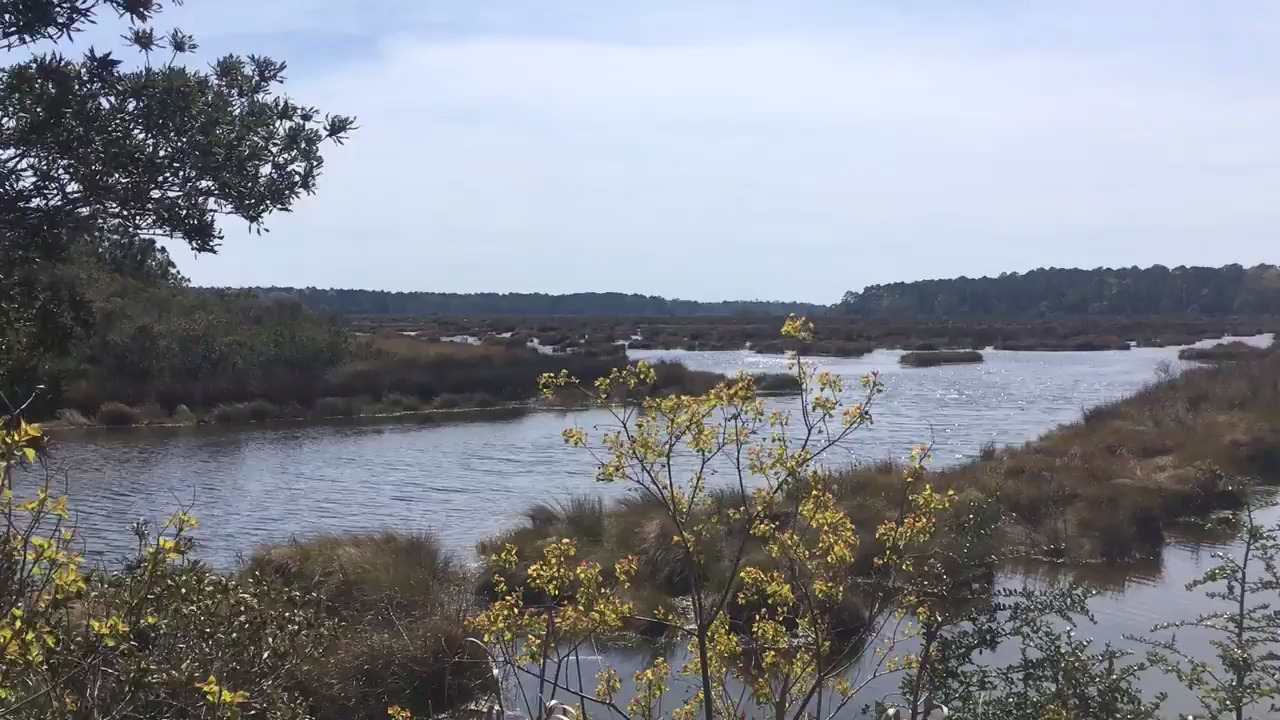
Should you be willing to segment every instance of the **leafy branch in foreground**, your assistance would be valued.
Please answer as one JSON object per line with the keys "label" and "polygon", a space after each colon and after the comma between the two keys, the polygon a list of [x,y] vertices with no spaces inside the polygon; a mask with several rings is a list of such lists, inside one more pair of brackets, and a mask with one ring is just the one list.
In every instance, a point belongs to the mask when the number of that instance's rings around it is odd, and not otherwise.
{"label": "leafy branch in foreground", "polygon": [[[75,549],[78,542],[65,497],[55,492],[54,474],[39,464],[43,433],[17,416],[6,416],[0,424],[0,577],[0,718],[155,717],[158,712],[173,718],[306,717],[307,708],[298,692],[303,663],[323,648],[328,626],[316,603],[303,594],[253,576],[238,578],[213,572],[189,557],[195,518],[180,511],[157,531],[137,525],[138,550],[125,565],[114,571],[88,569]],[[22,493],[17,486],[36,479],[31,493]]]}
{"label": "leafy branch in foreground", "polygon": [[[895,515],[862,534],[841,507],[819,460],[872,421],[871,409],[885,387],[875,374],[862,378],[857,402],[847,404],[843,379],[793,357],[791,365],[803,397],[799,413],[768,409],[749,377],[741,376],[702,395],[647,398],[638,403],[615,403],[652,382],[653,368],[645,363],[619,369],[587,388],[566,373],[543,378],[547,395],[574,387],[608,410],[614,423],[601,429],[597,443],[582,427],[564,431],[565,443],[592,451],[598,462],[597,480],[623,484],[660,507],[669,531],[672,559],[690,568],[679,608],[657,610],[654,620],[688,643],[688,663],[673,669],[662,658],[635,675],[636,694],[628,703],[619,697],[622,681],[611,667],[602,668],[592,691],[581,676],[581,649],[603,645],[622,630],[632,607],[614,594],[631,583],[637,561],[628,557],[611,569],[577,557],[576,544],[566,539],[551,540],[519,579],[515,547],[509,546],[495,557],[497,600],[471,623],[502,671],[532,678],[537,697],[521,696],[532,717],[554,699],[571,700],[585,713],[590,705],[624,718],[651,718],[663,713],[663,702],[674,705],[674,717],[738,717],[754,706],[777,718],[833,717],[845,710],[874,679],[917,666],[920,657],[901,650],[902,643],[919,635],[916,619],[934,612],[939,566],[930,550],[940,516],[952,506],[953,495],[935,492],[924,476],[927,449],[915,450],[905,472]],[[812,337],[813,326],[802,318],[791,317],[782,333],[801,342]],[[675,702],[666,696],[676,679],[694,690]],[[862,551],[878,557],[869,571],[855,568]],[[720,501],[726,483],[733,499],[726,508]]]}
{"label": "leafy branch in foreground", "polygon": [[[1204,596],[1221,604],[1222,609],[1198,615],[1195,619],[1158,624],[1150,632],[1167,634],[1167,638],[1133,637],[1149,647],[1149,663],[1172,676],[1197,695],[1202,708],[1210,718],[1229,717],[1242,720],[1252,712],[1279,713],[1280,683],[1280,612],[1273,602],[1280,589],[1280,526],[1268,528],[1255,521],[1253,507],[1246,506],[1238,552],[1218,551],[1211,556],[1219,562],[1185,587],[1189,591],[1204,589]],[[1194,640],[1206,637],[1213,652],[1212,660],[1191,654],[1186,648],[1188,634]]]}

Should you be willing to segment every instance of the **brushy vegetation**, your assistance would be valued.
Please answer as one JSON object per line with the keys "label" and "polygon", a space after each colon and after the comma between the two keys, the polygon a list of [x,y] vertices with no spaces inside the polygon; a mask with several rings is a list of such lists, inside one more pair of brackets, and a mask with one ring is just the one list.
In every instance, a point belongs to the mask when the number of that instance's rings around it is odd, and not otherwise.
{"label": "brushy vegetation", "polygon": [[784,339],[780,340],[753,342],[750,345],[750,350],[762,354],[784,354],[790,352],[795,352],[805,356],[860,357],[877,349],[874,343],[862,341],[828,340],[816,339],[805,342]]}
{"label": "brushy vegetation", "polygon": [[761,373],[753,376],[756,389],[763,394],[775,394],[798,393],[800,389],[800,384],[797,378],[789,373]]}
{"label": "brushy vegetation", "polygon": [[91,569],[73,549],[80,542],[71,527],[67,500],[54,492],[53,474],[33,464],[45,445],[37,428],[7,417],[0,441],[0,515],[6,524],[0,561],[0,716],[67,720],[83,717],[251,718],[276,717],[340,720],[385,718],[390,704],[430,718],[494,690],[488,660],[463,632],[464,617],[473,610],[471,572],[428,536],[397,533],[327,537],[258,549],[239,574],[218,573],[192,558],[194,517],[180,511],[159,529],[137,526],[138,553],[120,566]]}
{"label": "brushy vegetation", "polygon": [[420,717],[430,717],[462,705],[493,689],[488,662],[482,651],[466,641],[463,619],[472,611],[472,573],[466,565],[441,548],[434,536],[384,531],[365,535],[324,536],[256,549],[242,575],[265,578],[316,598],[336,627],[330,643],[306,664],[308,697],[315,718],[384,718],[388,705],[397,705]]}
{"label": "brushy vegetation", "polygon": [[[342,363],[334,367],[304,364],[294,372],[274,372],[249,363],[231,362],[228,367],[245,368],[240,381],[230,382],[213,370],[199,378],[198,385],[159,380],[155,373],[141,371],[108,379],[103,368],[116,366],[116,360],[93,368],[72,383],[63,394],[61,414],[74,419],[89,418],[99,425],[184,424],[191,422],[259,422],[283,419],[330,418],[441,410],[484,409],[529,402],[538,396],[538,378],[544,373],[567,369],[591,381],[627,364],[626,355],[594,353],[545,354],[523,345],[436,342],[397,335],[350,340]],[[726,378],[718,373],[691,370],[676,362],[658,363],[658,377],[646,393],[701,394]],[[781,376],[769,379],[771,391],[794,391],[795,385]],[[199,337],[219,335],[207,328],[195,331]],[[129,402],[114,399],[100,402],[101,397],[124,398]],[[250,338],[245,347],[255,347]]]}
{"label": "brushy vegetation", "polygon": [[[700,690],[684,699],[667,698],[678,717],[713,719],[766,711],[773,717],[803,718],[827,701],[835,715],[859,694],[845,677],[873,640],[882,648],[873,675],[893,674],[897,644],[918,635],[893,623],[908,615],[927,617],[937,611],[924,594],[946,586],[947,555],[931,545],[941,517],[949,511],[954,496],[936,494],[928,484],[913,484],[925,455],[919,452],[900,489],[900,514],[864,531],[879,549],[873,583],[854,570],[862,557],[864,535],[839,508],[814,460],[870,422],[871,406],[884,387],[874,375],[862,379],[863,401],[842,411],[843,380],[801,364],[795,368],[807,410],[792,432],[789,413],[767,412],[750,377],[723,384],[704,395],[650,398],[639,410],[612,405],[612,394],[652,382],[654,369],[644,363],[616,373],[590,390],[566,373],[547,377],[545,393],[575,387],[613,414],[617,429],[603,431],[598,479],[631,487],[650,508],[649,532],[634,531],[652,542],[649,558],[625,552],[608,563],[581,553],[599,550],[608,536],[603,505],[586,500],[553,511],[536,507],[529,521],[553,534],[531,548],[504,541],[490,558],[492,603],[468,623],[479,633],[499,671],[537,679],[537,699],[522,696],[524,713],[540,716],[549,698],[574,697],[585,715],[587,704],[628,717],[658,717],[671,679],[683,676]],[[617,703],[622,681],[606,667],[593,694],[561,669],[580,664],[579,651],[626,629],[636,616],[631,587],[650,588],[688,599],[684,610],[655,606],[649,619],[688,644],[691,660],[677,671],[660,658],[636,675],[637,693],[624,711]],[[738,459],[736,482],[729,492],[715,492],[708,484],[708,465],[719,457]],[[812,338],[812,327],[802,318],[789,318],[782,333],[804,343]],[[571,447],[591,448],[587,431],[570,428],[563,437]],[[667,587],[651,588],[663,576]]]}
{"label": "brushy vegetation", "polygon": [[[453,711],[505,713],[502,679],[515,675],[535,681],[537,691],[518,691],[528,717],[561,720],[600,706],[623,718],[680,717],[831,718],[864,702],[878,715],[923,720],[945,714],[944,701],[972,718],[1153,718],[1159,701],[1142,697],[1135,678],[1147,667],[1166,668],[1197,692],[1206,712],[1237,717],[1279,694],[1273,652],[1280,630],[1267,596],[1278,590],[1276,532],[1247,524],[1245,552],[1212,568],[1202,582],[1235,608],[1191,623],[1223,634],[1211,659],[1188,658],[1173,640],[1155,640],[1145,665],[1060,630],[1088,611],[1081,593],[989,588],[994,548],[1029,547],[1064,556],[1118,557],[1157,541],[1166,519],[1242,503],[1237,474],[1275,472],[1278,381],[1274,357],[1223,365],[1163,383],[1021,450],[995,450],[956,472],[926,473],[924,448],[907,465],[831,474],[814,464],[823,453],[871,421],[871,406],[883,387],[874,375],[863,378],[864,402],[842,409],[843,379],[801,364],[795,369],[804,407],[797,444],[790,415],[765,410],[752,377],[726,382],[683,368],[625,364],[609,337],[569,336],[554,343],[573,352],[549,362],[517,340],[484,343],[482,352],[357,346],[337,323],[275,298],[189,292],[150,235],[173,237],[198,252],[213,252],[221,238],[218,216],[235,216],[254,226],[315,188],[321,142],[342,140],[354,121],[299,105],[274,92],[285,65],[263,57],[222,57],[208,74],[176,65],[196,44],[180,30],[161,37],[149,26],[159,3],[128,0],[16,3],[0,15],[0,47],[10,51],[67,37],[108,9],[130,19],[126,42],[147,55],[146,63],[123,63],[92,50],[81,60],[39,52],[4,69],[0,106],[14,110],[0,127],[0,157],[14,171],[0,194],[0,519],[0,717],[42,720],[171,718],[175,720],[413,718]],[[48,441],[23,415],[66,405],[68,422],[150,422],[205,413],[248,420],[511,399],[543,368],[562,372],[534,380],[548,394],[584,383],[619,422],[603,439],[598,479],[628,484],[643,498],[615,508],[587,498],[539,509],[489,557],[481,607],[473,605],[474,577],[429,536],[395,533],[316,538],[257,550],[241,573],[220,573],[193,559],[195,517],[180,511],[158,528],[136,524],[137,552],[117,565],[90,567],[57,475],[44,465]],[[627,703],[618,674],[606,665],[588,691],[580,650],[601,648],[638,623],[688,641],[689,663],[674,669],[661,653],[634,677],[636,693]],[[1266,301],[1272,281],[1250,294],[1180,292],[1211,311]],[[850,669],[867,659],[873,676],[901,678],[897,697],[870,697]],[[1161,295],[1130,284],[1093,283],[1108,308]],[[9,407],[10,390],[43,378],[54,405]],[[735,463],[737,487],[710,488],[705,470],[715,457]],[[800,347],[818,347],[811,324],[789,317],[783,332]],[[1019,643],[1020,658],[1002,666],[984,661],[1002,640]],[[677,674],[696,691],[678,698],[667,691]],[[564,441],[585,448],[585,430],[569,429]],[[677,599],[634,612],[644,596]],[[1065,293],[1067,302],[1093,301],[1091,294]],[[918,350],[935,339],[911,336]]]}
{"label": "brushy vegetation", "polygon": [[[629,485],[637,494],[610,506],[590,497],[530,509],[527,524],[481,545],[491,564],[483,575],[490,606],[472,621],[499,669],[535,684],[519,700],[531,716],[573,703],[626,717],[651,718],[664,700],[677,704],[679,717],[809,717],[816,702],[818,717],[836,717],[857,698],[885,718],[975,717],[1158,718],[1164,697],[1140,692],[1143,672],[1165,668],[1198,693],[1206,709],[1243,716],[1280,692],[1267,654],[1280,635],[1280,623],[1246,598],[1280,590],[1274,562],[1276,532],[1249,525],[1250,536],[1271,538],[1251,575],[1233,560],[1207,573],[1204,584],[1227,583],[1216,596],[1241,602],[1201,622],[1229,636],[1231,627],[1248,629],[1219,643],[1218,665],[1182,655],[1176,641],[1154,646],[1166,652],[1135,663],[1128,652],[1077,638],[1072,627],[1088,618],[1087,594],[1074,589],[990,588],[990,564],[1015,549],[1054,553],[1064,546],[1018,539],[1018,519],[1000,496],[955,481],[965,472],[925,473],[921,449],[904,468],[888,465],[845,473],[824,472],[810,464],[829,446],[821,441],[810,451],[811,432],[838,414],[841,383],[829,375],[808,375],[802,365],[799,374],[805,397],[815,395],[792,454],[785,414],[767,414],[752,402],[749,384],[726,385],[705,398],[647,402],[644,414],[617,414],[618,431],[604,433],[598,479]],[[635,695],[625,710],[618,704],[619,679],[604,668],[595,693],[563,670],[580,664],[579,652],[625,630],[655,631],[688,641],[688,661],[679,669],[659,658],[635,675]],[[1092,424],[1150,414],[1148,404],[1220,384],[1231,397],[1213,408],[1187,407],[1188,421],[1238,406],[1240,386],[1259,379],[1200,375],[1179,386],[1154,387],[1123,411],[1113,407],[1089,420]],[[1125,525],[1105,512],[1109,505],[1056,494],[1052,477],[1034,477],[1020,489],[1050,508],[1064,501],[1080,512],[1075,529],[1110,541],[1103,524]],[[1157,497],[1156,521],[1231,506],[1243,498],[1221,496],[1227,485],[1202,484]],[[737,484],[719,488],[706,485],[706,463],[720,456],[751,458],[749,487],[740,468]],[[846,412],[840,439],[866,421],[879,387],[873,375],[864,381],[869,396]],[[894,699],[860,696],[868,678],[897,674],[901,690]],[[1275,368],[1261,368],[1274,387],[1259,413],[1280,408],[1280,376]],[[1012,643],[1021,659],[1002,665],[988,655]],[[676,677],[700,690],[691,696],[667,697]],[[625,386],[644,381],[644,367],[610,379]],[[590,448],[587,432],[569,429],[565,443]],[[997,463],[1010,451],[991,448],[978,464]],[[909,639],[916,650],[898,660],[898,644]],[[573,381],[561,375],[548,381],[552,390]],[[693,462],[672,460],[677,447]],[[853,683],[845,671],[863,664]],[[804,334],[803,320],[787,329]],[[1054,434],[1037,444],[1062,441]]]}
{"label": "brushy vegetation", "polygon": [[915,351],[902,354],[899,359],[900,364],[907,367],[934,367],[942,365],[959,364],[974,364],[983,362],[984,358],[981,352],[975,351]]}
{"label": "brushy vegetation", "polygon": [[[826,446],[868,422],[881,385],[870,375],[864,400],[840,414],[841,380],[808,368],[796,377],[816,413],[804,420],[808,442],[771,431],[787,422],[759,405],[753,378],[718,384],[701,398],[646,393],[643,413],[630,404],[612,406],[633,439],[606,439],[600,479],[634,484],[640,493],[611,506],[589,495],[529,509],[527,524],[481,546],[488,562],[478,575],[427,535],[388,532],[313,538],[257,549],[236,575],[219,574],[190,559],[192,517],[180,512],[156,534],[141,528],[138,558],[116,570],[84,570],[61,526],[68,514],[46,475],[33,500],[4,494],[10,552],[0,553],[0,599],[22,612],[0,615],[0,710],[24,708],[32,718],[70,718],[108,708],[124,717],[144,717],[163,707],[167,717],[403,718],[526,702],[526,712],[600,703],[627,718],[652,718],[660,702],[683,705],[682,716],[712,718],[764,712],[798,720],[820,702],[826,719],[865,702],[877,717],[938,718],[944,705],[984,720],[1008,717],[1158,717],[1160,700],[1140,692],[1142,673],[1165,668],[1193,688],[1207,710],[1243,713],[1276,696],[1271,639],[1280,631],[1265,602],[1280,586],[1274,572],[1278,532],[1246,523],[1249,540],[1241,562],[1227,557],[1202,580],[1217,596],[1241,602],[1201,623],[1225,632],[1215,659],[1192,658],[1175,642],[1159,636],[1146,660],[1080,640],[1070,629],[1088,618],[1088,593],[1075,589],[992,589],[992,563],[1015,548],[1055,552],[1048,528],[1073,532],[1061,556],[1079,558],[1124,542],[1109,527],[1144,528],[1142,515],[1113,514],[1120,499],[1130,511],[1152,502],[1157,522],[1239,504],[1247,488],[1227,481],[1228,473],[1280,471],[1274,412],[1280,405],[1280,371],[1274,358],[1192,370],[1020,449],[986,448],[979,463],[955,470],[928,473],[922,448],[905,467],[879,466],[832,474],[812,465]],[[620,679],[605,666],[594,692],[571,673],[585,649],[606,647],[628,632],[687,639],[690,663],[672,668],[662,654],[636,676],[636,699],[620,700]],[[4,489],[15,489],[45,446],[39,431],[12,415],[0,440]],[[744,456],[764,486],[707,487],[702,473],[664,449],[670,443],[703,458]],[[1147,459],[1162,471],[1196,470],[1182,479],[1129,473],[1130,480],[1102,481],[1114,467],[1087,467],[1085,441],[1139,469]],[[598,391],[602,402],[656,382],[656,370],[643,365],[618,369]],[[900,679],[897,697],[870,695],[847,674],[859,662],[871,662],[871,676]],[[1062,522],[1030,525],[1019,498],[1062,511]],[[1249,428],[1256,434],[1183,448],[1192,436],[1229,427]],[[1012,466],[1024,468],[1018,481],[983,487],[965,479]],[[1044,457],[1051,450],[1070,460],[1032,477],[1018,457]],[[1023,648],[1022,660],[994,663],[988,654],[1012,642]],[[526,678],[520,695],[494,683],[494,671]],[[677,676],[712,693],[688,695],[672,691]],[[807,449],[833,418],[846,430]],[[732,450],[749,437],[781,451]],[[572,381],[558,374],[543,381],[547,393]],[[586,446],[582,430],[568,430],[565,442]],[[36,564],[5,562],[35,554]]]}
{"label": "brushy vegetation", "polygon": [[1059,352],[1086,351],[1129,350],[1131,346],[1130,342],[1118,336],[1081,336],[1060,339],[1054,338],[1040,338],[1009,340],[1001,341],[994,346],[998,349],[1013,351],[1055,351]]}
{"label": "brushy vegetation", "polygon": [[[991,509],[1001,517],[1002,542],[1034,554],[1057,558],[1122,560],[1155,554],[1163,545],[1168,527],[1181,519],[1243,506],[1248,494],[1248,477],[1272,482],[1280,477],[1280,356],[1263,360],[1198,368],[1152,384],[1130,398],[1090,410],[1080,422],[1060,428],[1022,446],[986,449],[979,458],[954,468],[931,472],[928,479],[940,491],[954,491],[964,502]],[[653,508],[637,499],[604,510],[606,517],[592,524],[606,530],[589,537],[572,534],[573,525],[534,522],[493,542],[511,541],[527,551],[549,536],[575,537],[589,554],[598,545],[601,552],[638,554],[644,567],[660,568],[664,577],[645,578],[644,587],[671,587],[664,574],[679,571],[662,553],[650,555],[663,544],[644,540],[663,537],[665,528],[646,525]],[[834,471],[829,484],[845,513],[873,527],[896,507],[903,468],[883,463]]]}
{"label": "brushy vegetation", "polygon": [[1179,351],[1178,357],[1183,360],[1213,362],[1221,362],[1240,361],[1254,359],[1271,352],[1271,348],[1262,348],[1238,341],[1233,342],[1216,344],[1209,347],[1197,347],[1185,348]]}
{"label": "brushy vegetation", "polygon": [[1197,319],[1163,316],[1129,318],[1117,317],[943,321],[927,318],[908,320],[868,319],[838,314],[826,315],[813,340],[802,342],[777,336],[784,318],[775,316],[683,317],[429,317],[352,317],[351,322],[354,330],[370,333],[413,332],[426,339],[464,335],[481,338],[482,342],[506,342],[512,337],[538,339],[543,346],[568,348],[584,344],[625,342],[632,349],[741,350],[748,347],[757,352],[858,357],[879,348],[926,351],[993,347],[1031,351],[1128,349],[1131,343],[1146,347],[1184,345],[1228,335],[1253,335],[1278,329],[1275,317]]}

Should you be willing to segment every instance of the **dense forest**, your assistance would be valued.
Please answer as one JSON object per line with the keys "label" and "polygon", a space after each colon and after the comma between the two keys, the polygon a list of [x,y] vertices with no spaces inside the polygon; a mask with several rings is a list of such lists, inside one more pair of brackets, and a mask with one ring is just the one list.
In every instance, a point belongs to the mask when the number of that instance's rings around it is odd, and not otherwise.
{"label": "dense forest", "polygon": [[375,290],[266,287],[249,289],[268,299],[294,298],[311,311],[370,317],[611,317],[618,318],[782,316],[792,313],[814,316],[836,311],[861,317],[900,320],[974,319],[997,320],[1067,317],[1230,317],[1280,314],[1280,268],[1274,265],[1243,266],[1234,264],[1221,267],[1175,267],[1070,269],[1042,268],[1023,273],[1002,273],[997,277],[937,279],[866,286],[861,292],[849,291],[835,307],[814,303],[754,300],[705,302],[610,292],[572,294],[395,292]]}
{"label": "dense forest", "polygon": [[1234,263],[1220,268],[1199,267],[1099,268],[1093,270],[1044,268],[1024,273],[1002,273],[997,277],[940,279],[867,286],[860,292],[847,292],[840,304],[841,311],[861,317],[904,319],[1003,319],[1092,316],[1099,317],[1168,316],[1215,317],[1270,315],[1280,313],[1280,270],[1274,265],[1259,265],[1248,269]]}
{"label": "dense forest", "polygon": [[830,307],[812,303],[757,301],[702,302],[614,292],[593,292],[559,295],[540,293],[478,293],[394,292],[373,290],[267,287],[254,289],[266,297],[293,297],[313,311],[365,316],[442,317],[488,316],[519,317],[584,316],[609,317],[637,317],[706,316],[814,314],[829,311]]}

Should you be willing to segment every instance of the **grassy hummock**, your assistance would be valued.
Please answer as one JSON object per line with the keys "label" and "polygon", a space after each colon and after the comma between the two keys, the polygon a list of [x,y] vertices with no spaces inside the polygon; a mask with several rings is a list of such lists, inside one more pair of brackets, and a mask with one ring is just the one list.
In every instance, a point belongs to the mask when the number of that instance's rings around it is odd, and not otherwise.
{"label": "grassy hummock", "polygon": [[969,364],[980,363],[984,361],[982,353],[972,350],[957,350],[953,351],[919,351],[903,353],[898,362],[903,366],[921,368],[952,364]]}

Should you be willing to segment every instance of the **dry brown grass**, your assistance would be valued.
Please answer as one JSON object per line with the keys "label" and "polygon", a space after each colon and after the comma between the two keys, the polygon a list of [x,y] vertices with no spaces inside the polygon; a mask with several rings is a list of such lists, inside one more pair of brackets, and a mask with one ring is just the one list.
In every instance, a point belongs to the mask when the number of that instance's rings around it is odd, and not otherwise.
{"label": "dry brown grass", "polygon": [[900,364],[907,367],[933,367],[950,364],[969,364],[980,363],[984,361],[984,356],[979,351],[942,350],[944,351],[916,351],[904,353],[899,359]]}
{"label": "dry brown grass", "polygon": [[1260,348],[1241,341],[1235,341],[1228,343],[1221,343],[1208,347],[1191,347],[1182,349],[1177,356],[1181,359],[1186,360],[1214,362],[1227,362],[1253,359],[1271,352],[1271,348]]}
{"label": "dry brown grass", "polygon": [[[1001,508],[1006,517],[1006,533],[1023,539],[1029,550],[1074,559],[1126,559],[1154,554],[1163,544],[1168,526],[1184,517],[1237,508],[1245,502],[1250,483],[1280,481],[1280,359],[1272,359],[1193,369],[1178,377],[1150,385],[1131,398],[1089,411],[1081,421],[1058,429],[1022,446],[987,451],[980,460],[932,474],[929,481],[946,490],[975,491]],[[864,505],[867,491],[893,481],[898,475],[896,468],[853,469],[842,474],[852,487],[850,505]]]}
{"label": "dry brown grass", "polygon": [[317,593],[324,600],[326,611],[337,621],[337,633],[325,653],[312,659],[309,668],[308,696],[317,719],[385,718],[388,705],[400,705],[419,717],[433,717],[468,702],[487,689],[489,667],[483,652],[465,640],[463,617],[472,609],[474,580],[470,570],[429,535],[387,531],[365,535],[333,535],[257,548],[244,571],[272,578],[298,590]]}
{"label": "dry brown grass", "polygon": [[371,351],[384,353],[404,358],[458,358],[462,359],[499,358],[510,356],[514,349],[502,345],[494,344],[484,344],[474,345],[465,343],[437,341],[395,334],[372,336],[361,338],[359,342],[365,352]]}

